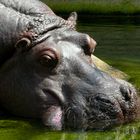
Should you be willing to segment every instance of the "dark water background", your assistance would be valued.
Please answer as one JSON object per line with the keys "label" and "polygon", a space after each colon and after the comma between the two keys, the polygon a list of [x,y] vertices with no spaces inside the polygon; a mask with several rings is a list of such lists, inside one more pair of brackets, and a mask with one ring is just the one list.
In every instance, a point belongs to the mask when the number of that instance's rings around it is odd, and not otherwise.
{"label": "dark water background", "polygon": [[[140,88],[140,25],[129,24],[129,23],[125,24],[107,23],[97,22],[93,20],[93,22],[86,21],[78,23],[78,31],[85,32],[89,34],[96,40],[98,44],[95,53],[96,56],[107,62],[111,65],[127,73],[131,77],[130,80],[137,88]],[[100,132],[90,131],[92,132],[50,132],[39,123],[33,120],[26,120],[14,118],[0,118],[0,140],[140,140],[140,121],[135,122],[128,124],[116,127],[106,131]]]}
{"label": "dark water background", "polygon": [[95,55],[111,65],[125,72],[129,75],[130,75],[130,81],[138,88],[140,88],[140,24],[134,24],[128,21],[126,22],[128,23],[119,24],[115,21],[116,22],[109,22],[101,23],[104,21],[100,20],[101,22],[96,23],[96,19],[94,22],[92,18],[92,22],[80,23],[79,22],[78,30],[82,32],[85,32],[92,36],[97,42],[97,46],[95,51],[94,53]]}

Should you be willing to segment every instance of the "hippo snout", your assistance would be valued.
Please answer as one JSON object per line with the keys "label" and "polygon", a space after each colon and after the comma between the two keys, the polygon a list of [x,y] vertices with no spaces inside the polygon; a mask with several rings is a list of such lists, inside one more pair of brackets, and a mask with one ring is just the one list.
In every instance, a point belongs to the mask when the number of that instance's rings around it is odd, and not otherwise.
{"label": "hippo snout", "polygon": [[[113,126],[124,123],[125,122],[129,122],[135,119],[136,117],[137,110],[137,106],[136,101],[137,103],[137,97],[134,91],[134,93],[133,93],[129,99],[125,97],[131,93],[127,91],[133,89],[128,89],[124,91],[123,92],[118,90],[117,92],[105,92],[105,91],[101,93],[102,92],[94,92],[90,94],[86,95],[82,95],[84,96],[80,102],[82,103],[80,105],[76,104],[69,104],[65,112],[65,120],[64,124],[66,128],[72,128],[72,130],[77,130],[81,129],[88,130],[102,130],[110,128]],[[125,92],[125,96],[124,98],[124,94]],[[116,90],[115,88],[114,91]]]}

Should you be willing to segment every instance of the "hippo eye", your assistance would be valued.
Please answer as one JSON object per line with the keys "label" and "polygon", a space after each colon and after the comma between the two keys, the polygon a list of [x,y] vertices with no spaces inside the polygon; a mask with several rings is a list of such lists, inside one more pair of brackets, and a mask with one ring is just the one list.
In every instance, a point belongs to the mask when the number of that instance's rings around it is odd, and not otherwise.
{"label": "hippo eye", "polygon": [[58,62],[58,58],[55,52],[56,51],[50,50],[44,50],[46,51],[42,51],[42,52],[39,59],[40,64],[47,67],[47,68],[51,69],[55,67],[56,67],[56,66]]}

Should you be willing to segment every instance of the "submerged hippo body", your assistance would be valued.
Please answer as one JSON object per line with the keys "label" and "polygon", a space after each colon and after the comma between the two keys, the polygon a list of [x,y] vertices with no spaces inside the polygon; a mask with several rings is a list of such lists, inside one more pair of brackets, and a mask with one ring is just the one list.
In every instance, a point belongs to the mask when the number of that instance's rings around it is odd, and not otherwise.
{"label": "submerged hippo body", "polygon": [[11,113],[18,116],[36,118],[40,118],[46,126],[56,130],[69,129],[80,129],[84,130],[93,129],[103,129],[115,125],[131,121],[136,118],[137,108],[137,96],[134,87],[130,84],[122,80],[116,79],[98,69],[91,61],[91,55],[95,48],[96,42],[87,35],[76,31],[75,28],[76,18],[76,14],[73,12],[67,21],[57,16],[44,4],[36,0],[16,0],[9,2],[9,0],[0,0],[0,25],[0,58],[1,62],[0,73],[0,102],[2,107]]}

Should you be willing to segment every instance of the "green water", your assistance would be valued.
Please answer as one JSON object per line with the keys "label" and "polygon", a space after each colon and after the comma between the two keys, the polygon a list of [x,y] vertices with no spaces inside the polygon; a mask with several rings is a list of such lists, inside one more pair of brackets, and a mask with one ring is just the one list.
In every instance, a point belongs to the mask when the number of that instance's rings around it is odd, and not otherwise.
{"label": "green water", "polygon": [[[138,88],[140,88],[140,32],[140,26],[136,25],[119,25],[111,24],[83,23],[79,23],[78,30],[89,34],[94,37],[98,44],[95,52],[96,56],[97,56],[110,64],[115,67],[125,72],[131,76],[130,81]],[[135,122],[113,128],[113,129],[101,132],[97,132],[93,131],[89,132],[50,132],[38,122],[34,120],[26,120],[14,118],[0,118],[0,140],[140,140],[140,121]]]}
{"label": "green water", "polygon": [[108,24],[92,23],[87,24],[79,23],[81,25],[78,27],[79,31],[88,33],[89,34],[97,41],[97,45],[98,44],[94,53],[96,56],[107,62],[111,65],[127,73],[131,77],[130,80],[137,88],[140,88],[140,27],[139,25],[127,24],[122,24],[124,25],[118,24],[112,24],[114,23]]}

